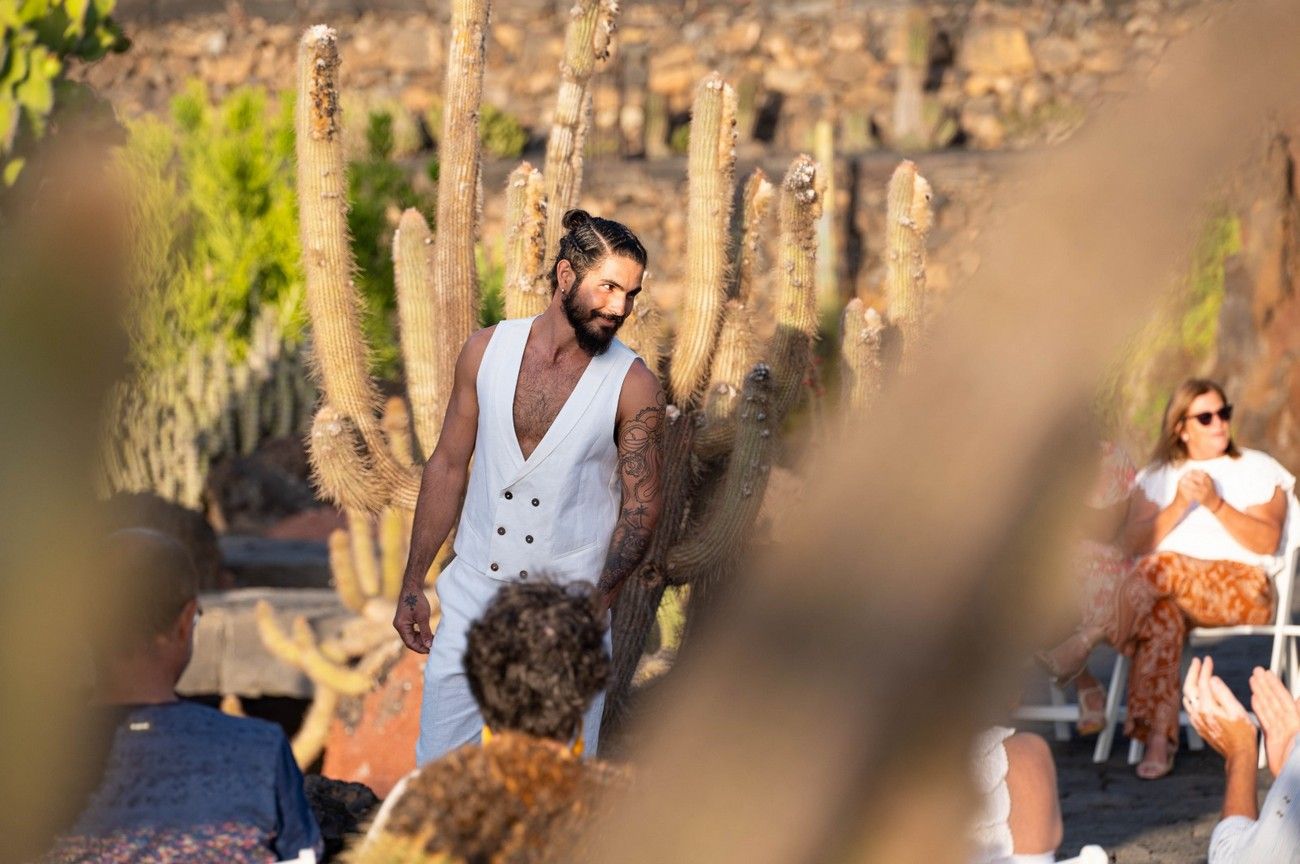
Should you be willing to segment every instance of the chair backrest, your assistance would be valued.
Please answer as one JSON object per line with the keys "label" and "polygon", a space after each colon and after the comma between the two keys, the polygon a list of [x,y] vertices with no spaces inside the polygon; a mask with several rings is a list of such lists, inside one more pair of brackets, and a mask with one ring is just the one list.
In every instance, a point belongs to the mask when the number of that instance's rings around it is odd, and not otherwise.
{"label": "chair backrest", "polygon": [[1277,594],[1276,624],[1280,626],[1289,623],[1297,561],[1300,555],[1300,504],[1292,491],[1287,496],[1288,505],[1280,542],[1280,550],[1281,554],[1277,569],[1272,574]]}

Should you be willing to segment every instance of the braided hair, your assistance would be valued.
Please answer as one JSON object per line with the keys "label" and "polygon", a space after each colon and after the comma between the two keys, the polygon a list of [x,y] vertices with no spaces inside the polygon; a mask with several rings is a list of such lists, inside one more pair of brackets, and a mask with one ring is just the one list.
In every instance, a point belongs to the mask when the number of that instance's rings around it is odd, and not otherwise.
{"label": "braided hair", "polygon": [[608,256],[617,255],[630,259],[644,268],[647,262],[647,254],[643,245],[633,232],[622,223],[591,215],[582,209],[571,209],[565,213],[562,222],[565,232],[560,241],[555,260],[551,264],[549,275],[552,293],[558,289],[557,265],[560,260],[567,260],[575,275],[575,284],[580,283],[590,269]]}

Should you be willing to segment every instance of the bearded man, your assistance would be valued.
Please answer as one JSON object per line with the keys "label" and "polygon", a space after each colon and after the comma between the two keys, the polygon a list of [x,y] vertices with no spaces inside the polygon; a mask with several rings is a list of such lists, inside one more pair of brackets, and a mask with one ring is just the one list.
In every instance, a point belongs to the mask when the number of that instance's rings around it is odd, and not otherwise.
{"label": "bearded man", "polygon": [[[480,740],[483,722],[461,666],[469,624],[480,617],[503,583],[540,577],[561,583],[593,581],[602,614],[612,604],[623,582],[644,556],[661,510],[660,478],[664,431],[665,396],[654,372],[615,336],[640,290],[647,257],[641,241],[623,224],[571,209],[563,218],[564,234],[550,272],[552,300],[545,312],[531,319],[506,320],[472,335],[459,353],[452,392],[439,441],[423,470],[408,560],[394,625],[408,649],[428,654],[416,760],[420,766],[464,744]],[[423,591],[426,576],[459,511],[453,561],[436,579],[442,616],[436,632],[430,632],[430,608]],[[604,692],[588,708],[581,730],[589,755],[597,751]]]}

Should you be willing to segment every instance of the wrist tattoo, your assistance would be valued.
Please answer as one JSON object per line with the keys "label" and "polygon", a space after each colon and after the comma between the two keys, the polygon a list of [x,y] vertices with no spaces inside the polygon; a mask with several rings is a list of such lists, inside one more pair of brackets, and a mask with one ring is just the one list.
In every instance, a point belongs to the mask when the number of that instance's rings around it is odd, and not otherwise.
{"label": "wrist tattoo", "polygon": [[412,611],[416,608],[418,601],[417,595],[413,592],[407,592],[402,598],[402,603],[407,609]]}

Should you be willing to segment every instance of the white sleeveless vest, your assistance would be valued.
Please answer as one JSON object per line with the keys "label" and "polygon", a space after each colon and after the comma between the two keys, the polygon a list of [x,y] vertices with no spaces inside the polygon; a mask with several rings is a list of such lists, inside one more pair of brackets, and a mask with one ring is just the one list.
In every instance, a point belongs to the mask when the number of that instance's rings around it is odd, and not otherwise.
{"label": "white sleeveless vest", "polygon": [[513,405],[523,355],[533,319],[504,320],[497,325],[483,356],[477,378],[478,422],[474,461],[454,545],[457,557],[477,571],[502,581],[544,577],[562,583],[578,580],[598,581],[621,505],[621,486],[617,471],[617,450],[614,437],[617,408],[624,378],[637,354],[616,339],[603,354],[593,357],[553,423],[528,459],[524,460],[514,428]]}

